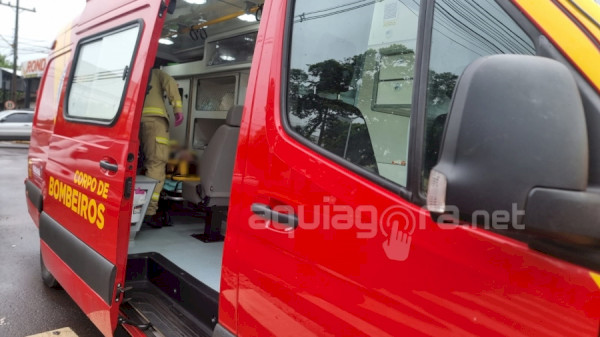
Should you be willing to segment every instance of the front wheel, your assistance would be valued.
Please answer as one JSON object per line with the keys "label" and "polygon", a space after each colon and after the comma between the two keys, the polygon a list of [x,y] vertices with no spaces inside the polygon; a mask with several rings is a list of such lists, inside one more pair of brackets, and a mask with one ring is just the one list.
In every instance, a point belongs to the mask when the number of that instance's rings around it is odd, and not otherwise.
{"label": "front wheel", "polygon": [[47,287],[57,289],[61,289],[60,285],[54,277],[46,267],[43,260],[42,256],[40,251],[41,278],[42,277],[43,282]]}

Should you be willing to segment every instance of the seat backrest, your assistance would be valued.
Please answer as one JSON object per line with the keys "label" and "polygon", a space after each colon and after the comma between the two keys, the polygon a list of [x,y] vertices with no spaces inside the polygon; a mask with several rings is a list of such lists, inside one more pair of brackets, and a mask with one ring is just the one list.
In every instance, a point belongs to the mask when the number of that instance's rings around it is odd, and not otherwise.
{"label": "seat backrest", "polygon": [[225,123],[218,128],[210,140],[201,159],[200,168],[200,172],[202,195],[203,198],[208,197],[209,199],[207,206],[228,206],[236,152],[243,106],[235,106],[229,109]]}

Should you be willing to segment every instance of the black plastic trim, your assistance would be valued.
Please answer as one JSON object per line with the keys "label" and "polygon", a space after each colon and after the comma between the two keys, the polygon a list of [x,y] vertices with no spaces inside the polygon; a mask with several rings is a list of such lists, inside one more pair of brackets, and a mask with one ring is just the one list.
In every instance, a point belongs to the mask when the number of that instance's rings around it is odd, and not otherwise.
{"label": "black plastic trim", "polygon": [[[352,163],[328,151],[313,143],[309,140],[296,133],[290,125],[289,119],[287,113],[287,92],[288,70],[290,62],[290,55],[293,20],[293,13],[295,1],[288,1],[282,55],[281,66],[280,110],[285,133],[301,144],[325,158],[343,167],[372,181],[397,194],[407,200],[411,200],[410,183],[410,179],[407,179],[407,186],[405,187],[397,184],[360,166]],[[410,177],[411,171],[410,166],[408,168],[407,177]],[[417,47],[419,46],[419,42],[417,42]],[[421,1],[426,2],[426,0]]]}
{"label": "black plastic trim", "polygon": [[267,220],[272,220],[282,225],[288,226],[294,229],[298,227],[298,219],[296,215],[292,214],[287,214],[275,211],[265,204],[258,203],[254,203],[250,206],[253,213]]}
{"label": "black plastic trim", "polygon": [[411,136],[408,149],[409,153],[408,180],[408,185],[412,193],[412,198],[410,201],[418,205],[421,200],[420,192],[422,169],[424,163],[425,136],[427,100],[427,88],[431,50],[432,33],[433,29],[434,5],[433,1],[421,1],[421,6],[417,44],[417,59],[415,64],[415,68],[418,73],[415,77],[415,83],[413,93],[413,116],[410,121],[410,132]]}
{"label": "black plastic trim", "polygon": [[148,281],[158,288],[171,299],[180,305],[204,325],[208,331],[212,330],[218,320],[218,305],[219,293],[198,280],[177,266],[172,262],[163,256],[154,252],[149,253],[133,254],[128,256],[125,285],[143,281]]}
{"label": "black plastic trim", "polygon": [[[131,69],[138,53],[139,47],[139,43],[143,34],[144,28],[144,22],[142,19],[138,19],[85,38],[79,41],[74,54],[71,68],[69,74],[68,82],[64,100],[63,116],[67,121],[77,123],[98,125],[99,126],[112,127],[118,120],[121,114],[130,82],[130,78],[132,73]],[[139,27],[137,40],[136,40],[133,54],[130,62],[128,66],[129,71],[127,72],[126,79],[118,109],[116,115],[111,120],[92,118],[83,118],[70,116],[68,113],[68,102],[74,74],[77,67],[77,61],[83,45],[106,36],[134,27],[135,26]]]}
{"label": "black plastic trim", "polygon": [[113,290],[115,282],[117,268],[112,263],[90,247],[83,241],[70,232],[46,213],[42,212],[40,217],[39,226],[40,239],[44,241],[58,256],[67,265],[95,292],[109,305],[112,305],[113,299]]}
{"label": "black plastic trim", "polygon": [[25,182],[26,195],[27,197],[41,214],[43,207],[43,197],[42,190],[35,185],[30,179],[26,179]]}
{"label": "black plastic trim", "polygon": [[224,327],[220,324],[215,325],[215,329],[213,331],[212,337],[235,337],[236,335],[231,332]]}
{"label": "black plastic trim", "polygon": [[599,272],[600,272],[600,253],[596,247],[592,248],[577,246],[571,246],[545,239],[538,239],[529,242],[529,248],[545,254],[559,258],[561,260],[569,262],[573,264]]}
{"label": "black plastic trim", "polygon": [[585,246],[600,247],[600,228],[597,224],[600,206],[600,193],[596,191],[572,191],[537,187],[531,190],[528,197],[525,212],[525,223],[528,231],[538,232],[545,236],[562,241]]}
{"label": "black plastic trim", "polygon": [[109,162],[105,160],[101,160],[98,165],[102,168],[112,172],[117,172],[118,170],[118,164],[114,164]]}

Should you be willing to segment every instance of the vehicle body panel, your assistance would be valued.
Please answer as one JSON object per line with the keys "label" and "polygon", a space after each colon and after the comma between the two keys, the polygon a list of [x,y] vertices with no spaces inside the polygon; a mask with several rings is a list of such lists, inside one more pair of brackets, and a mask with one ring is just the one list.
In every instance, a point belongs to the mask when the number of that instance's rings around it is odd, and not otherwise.
{"label": "vehicle body panel", "polygon": [[[131,194],[137,168],[135,164],[139,145],[137,134],[139,129],[140,113],[151,63],[145,61],[154,58],[160,28],[158,17],[160,1],[150,0],[119,4],[90,1],[73,28],[63,35],[62,46],[73,45],[72,52],[68,52],[56,67],[49,66],[45,76],[45,87],[41,88],[42,95],[38,108],[39,117],[33,132],[37,135],[30,156],[30,179],[36,183],[43,192],[44,197],[42,221],[38,220],[41,232],[41,250],[45,265],[66,291],[105,335],[111,335],[117,324],[117,318],[125,272],[132,202]],[[114,122],[108,125],[68,118],[65,109],[67,102],[66,94],[81,41],[91,41],[104,32],[116,29],[125,25],[139,26],[137,53],[134,53],[120,110]],[[101,275],[111,283],[98,285],[92,274],[99,263],[112,267],[113,276]],[[69,251],[62,250],[60,243],[66,240],[84,251],[77,259],[69,259]],[[117,167],[115,172],[100,165],[102,161]],[[61,43],[57,43],[56,54],[64,54]],[[63,235],[56,231],[60,227],[67,230]],[[97,17],[98,12],[111,13],[104,16]],[[61,227],[45,225],[53,221]]]}
{"label": "vehicle body panel", "polygon": [[[512,335],[516,336],[547,335],[593,336],[597,334],[600,315],[600,291],[589,270],[532,250],[525,243],[472,226],[442,226],[433,222],[428,212],[375,183],[312,151],[289,135],[282,119],[282,66],[285,62],[285,28],[286,3],[273,1],[266,6],[257,46],[249,86],[241,132],[231,198],[235,204],[231,208],[223,270],[240,273],[236,283],[232,277],[223,278],[220,323],[241,335],[395,335],[400,331],[413,335]],[[598,49],[585,38],[579,29],[549,3],[527,2],[528,15],[553,27],[557,41],[595,83],[600,79],[596,74]],[[310,227],[287,231],[272,221],[259,221],[250,209],[256,203],[285,208],[300,216],[304,212]],[[403,261],[399,250],[386,250],[392,226],[384,220],[399,221],[399,227],[413,229],[409,256]],[[375,222],[361,223],[358,216],[351,217],[355,223],[335,229],[336,215],[369,206],[377,209]],[[237,282],[239,288],[237,298],[224,292],[232,292]],[[232,320],[237,311],[237,321]]]}
{"label": "vehicle body panel", "polygon": [[[233,177],[223,259],[218,323],[236,335],[393,335],[480,336],[598,336],[600,314],[600,276],[590,270],[530,249],[526,243],[474,226],[439,225],[432,220],[429,212],[395,192],[320,154],[293,137],[284,117],[287,50],[286,18],[292,1],[268,1],[265,5],[249,79]],[[42,238],[41,251],[46,266],[102,333],[110,337],[116,327],[126,264],[132,202],[125,197],[128,179],[135,179],[140,114],[151,61],[155,56],[160,33],[159,0],[125,1],[110,4],[97,0],[89,1],[83,15],[60,36],[46,68],[31,141],[28,179],[44,192],[43,216],[48,216],[109,263],[115,270],[107,299],[92,287],[88,278],[58,248]],[[138,46],[119,117],[112,124],[102,126],[70,120],[64,114],[67,86],[80,40],[138,20],[143,21]],[[512,1],[594,87],[600,90],[600,27],[580,10],[599,18],[600,10],[591,2],[516,0]],[[83,216],[56,196],[56,183],[104,205],[103,220]],[[251,209],[257,203],[299,215],[301,226],[293,230],[257,216]],[[389,238],[401,228],[408,232],[408,244]],[[108,160],[120,168],[115,174],[100,167],[99,161]],[[35,223],[40,227],[40,212],[30,200],[28,206]],[[93,189],[81,185],[90,176],[99,184]],[[404,197],[419,194],[418,186],[407,189]],[[140,330],[127,326],[129,333],[141,335]],[[579,25],[571,20],[564,10],[576,19]]]}

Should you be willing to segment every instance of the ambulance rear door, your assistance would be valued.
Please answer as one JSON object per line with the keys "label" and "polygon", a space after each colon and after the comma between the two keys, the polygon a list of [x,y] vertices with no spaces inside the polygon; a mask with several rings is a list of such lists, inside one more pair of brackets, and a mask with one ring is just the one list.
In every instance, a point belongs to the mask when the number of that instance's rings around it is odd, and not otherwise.
{"label": "ambulance rear door", "polygon": [[48,159],[44,174],[45,183],[43,211],[40,217],[40,243],[43,262],[50,272],[105,336],[112,336],[118,322],[119,305],[122,301],[131,217],[133,187],[135,183],[139,144],[138,131],[148,78],[156,52],[159,37],[167,11],[168,0],[107,1],[89,0],[80,18],[73,23],[71,39],[75,49],[65,76],[53,134],[50,140]]}

